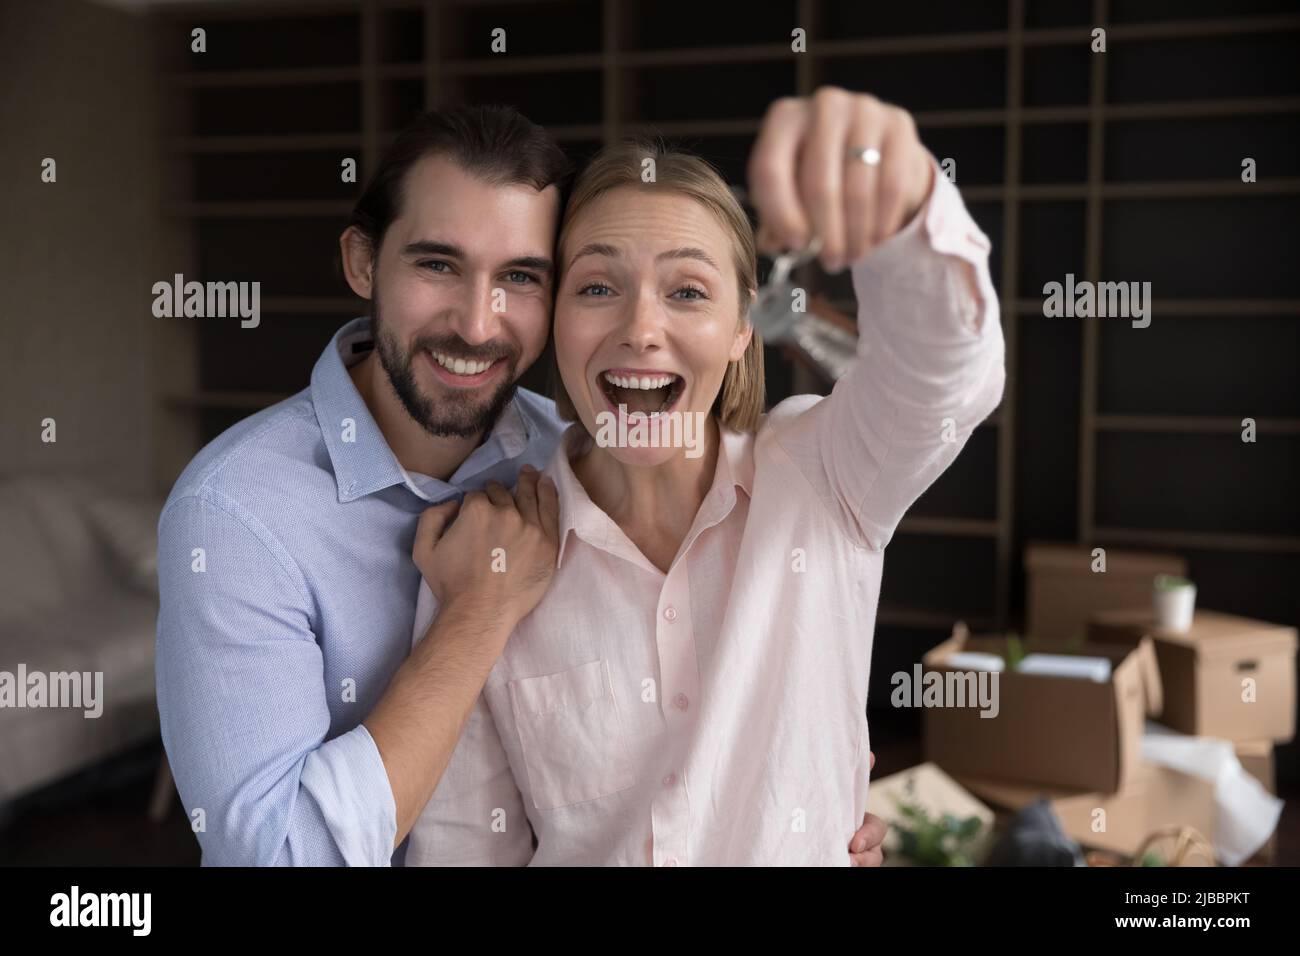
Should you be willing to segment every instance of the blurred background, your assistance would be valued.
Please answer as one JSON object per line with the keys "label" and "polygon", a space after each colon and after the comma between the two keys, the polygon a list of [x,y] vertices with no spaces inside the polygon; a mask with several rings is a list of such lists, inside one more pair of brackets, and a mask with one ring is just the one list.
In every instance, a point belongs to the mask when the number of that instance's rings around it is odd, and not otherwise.
{"label": "blurred background", "polygon": [[[888,549],[875,643],[870,715],[879,776],[930,758],[919,710],[890,707],[890,680],[965,623],[972,632],[1024,640],[1092,638],[1098,612],[1126,612],[1133,638],[1151,630],[1153,574],[1174,573],[1196,584],[1196,607],[1229,614],[1157,643],[1166,701],[1185,692],[1189,716],[1165,719],[1182,732],[1229,739],[1249,774],[1286,799],[1300,788],[1295,726],[1295,627],[1300,621],[1300,283],[1295,238],[1300,211],[1300,16],[1292,0],[932,0],[928,4],[817,0],[701,4],[695,0],[462,0],[180,3],[3,0],[1,30],[4,224],[0,231],[7,355],[0,428],[0,670],[103,670],[108,704],[99,721],[65,711],[0,709],[0,863],[195,863],[199,852],[163,764],[153,695],[154,535],[158,504],[193,453],[236,421],[301,389],[332,332],[363,310],[336,270],[337,239],[356,196],[393,134],[421,109],[463,103],[508,102],[550,129],[577,162],[630,134],[655,134],[709,157],[738,188],[759,120],[772,99],[836,83],[909,108],[936,159],[948,160],[973,216],[994,243],[992,271],[1002,302],[1009,378],[1004,402],[905,520]],[[261,281],[262,323],[153,317],[151,286],[178,273],[188,280]],[[1152,323],[1043,316],[1043,284],[1081,279],[1152,283]],[[1223,658],[1269,687],[1268,717],[1214,725],[1203,688]],[[768,401],[831,387],[797,352],[768,348]],[[1300,820],[1287,809],[1262,859],[1300,864]],[[802,277],[828,312],[854,313],[851,285],[810,272]],[[1107,585],[1098,585],[1093,548],[1106,549]],[[340,182],[343,159],[356,159],[359,184]],[[1031,772],[1016,782],[1055,787],[1063,780]],[[491,52],[493,29],[505,29],[506,53]],[[805,30],[806,52],[791,51],[793,29]],[[193,29],[205,30],[206,52],[192,52]],[[42,181],[45,158],[57,161],[55,182]]]}

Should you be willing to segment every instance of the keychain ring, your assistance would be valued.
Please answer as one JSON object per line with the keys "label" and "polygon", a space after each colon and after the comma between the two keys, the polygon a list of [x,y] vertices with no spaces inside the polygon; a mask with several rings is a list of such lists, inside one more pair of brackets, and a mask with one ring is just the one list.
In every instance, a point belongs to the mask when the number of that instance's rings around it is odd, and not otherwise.
{"label": "keychain ring", "polygon": [[822,244],[820,236],[814,235],[808,245],[798,252],[790,251],[781,254],[775,258],[772,270],[768,279],[768,286],[778,286],[784,284],[788,279],[791,272],[815,259],[821,250]]}

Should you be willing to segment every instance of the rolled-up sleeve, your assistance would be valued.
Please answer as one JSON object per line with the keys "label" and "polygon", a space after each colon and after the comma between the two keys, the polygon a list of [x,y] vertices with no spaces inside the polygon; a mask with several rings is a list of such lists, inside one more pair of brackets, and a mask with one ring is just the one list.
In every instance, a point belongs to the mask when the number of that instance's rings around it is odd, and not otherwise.
{"label": "rolled-up sleeve", "polygon": [[157,631],[156,682],[163,740],[179,793],[201,846],[204,865],[390,865],[396,833],[396,806],[378,749],[363,724],[328,740],[330,726],[322,653],[312,629],[313,603],[299,569],[266,528],[229,498],[207,490],[171,501],[159,525],[160,612]]}

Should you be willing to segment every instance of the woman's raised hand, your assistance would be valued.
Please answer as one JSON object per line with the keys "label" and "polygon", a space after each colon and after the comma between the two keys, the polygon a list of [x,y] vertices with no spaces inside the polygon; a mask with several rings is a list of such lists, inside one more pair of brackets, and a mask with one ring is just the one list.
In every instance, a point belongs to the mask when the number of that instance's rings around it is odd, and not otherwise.
{"label": "woman's raised hand", "polygon": [[872,97],[829,86],[818,89],[811,97],[785,98],[773,102],[764,119],[748,165],[750,199],[759,214],[758,244],[767,253],[804,248],[817,236],[821,243],[819,258],[826,271],[837,271],[856,261],[908,223],[926,201],[932,188],[933,162],[920,141],[910,113]]}

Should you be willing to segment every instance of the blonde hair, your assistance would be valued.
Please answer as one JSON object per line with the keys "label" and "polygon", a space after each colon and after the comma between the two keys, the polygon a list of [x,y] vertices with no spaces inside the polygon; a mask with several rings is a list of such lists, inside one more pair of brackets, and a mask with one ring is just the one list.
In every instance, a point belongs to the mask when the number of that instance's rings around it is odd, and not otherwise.
{"label": "blonde hair", "polygon": [[[662,144],[633,141],[602,149],[578,176],[567,202],[557,244],[561,263],[570,228],[581,211],[607,192],[626,187],[673,191],[699,203],[713,213],[732,239],[732,257],[738,280],[741,321],[746,321],[757,285],[757,260],[753,230],[744,210],[719,173],[703,158],[668,148]],[[739,431],[754,431],[764,410],[765,384],[762,341],[755,331],[741,359],[730,362],[711,412],[725,425]],[[562,381],[553,354],[551,391],[562,419],[575,421],[576,411]],[[640,176],[646,158],[654,160],[654,182],[646,183]]]}

